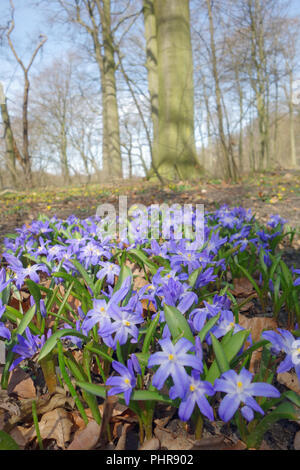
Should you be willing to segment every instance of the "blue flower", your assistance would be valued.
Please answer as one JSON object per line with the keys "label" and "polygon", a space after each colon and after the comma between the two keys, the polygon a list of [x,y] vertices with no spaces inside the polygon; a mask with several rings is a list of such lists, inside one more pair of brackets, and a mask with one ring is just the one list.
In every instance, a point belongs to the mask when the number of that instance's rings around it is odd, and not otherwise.
{"label": "blue flower", "polygon": [[[38,335],[32,335],[28,326],[25,330],[26,340],[21,334],[17,334],[18,343],[12,349],[13,353],[14,352],[20,355],[11,365],[9,370],[13,370],[20,362],[27,358],[31,358],[41,349],[45,342],[45,335],[40,336]],[[48,330],[47,339],[51,336],[52,333],[51,330]]]}
{"label": "blue flower", "polygon": [[127,367],[119,362],[115,361],[112,362],[112,366],[119,375],[120,373],[120,377],[113,376],[107,379],[106,384],[112,386],[108,392],[108,396],[115,395],[120,393],[124,393],[124,397],[126,405],[128,406],[130,401],[131,394],[136,384],[136,379],[134,373],[132,361],[129,359],[127,362]]}
{"label": "blue flower", "polygon": [[[214,388],[209,382],[200,380],[199,375],[193,371],[191,377],[189,377],[188,388],[184,398],[181,403],[178,410],[179,418],[183,421],[187,421],[192,414],[196,403],[201,411],[206,417],[212,421],[214,420],[213,410],[207,399],[205,395],[212,396],[214,395]],[[172,394],[173,400],[175,398]],[[170,395],[171,397],[171,390]]]}
{"label": "blue flower", "polygon": [[284,360],[278,365],[277,372],[280,373],[286,372],[294,367],[296,373],[300,384],[300,339],[295,339],[293,335],[289,331],[278,328],[279,333],[272,331],[266,331],[262,333],[262,337],[267,340],[271,342],[272,346],[272,350],[275,354],[279,354],[281,352],[285,352],[286,356]]}
{"label": "blue flower", "polygon": [[175,389],[173,389],[180,398],[183,398],[186,392],[188,386],[189,378],[184,366],[190,367],[201,372],[203,365],[197,356],[186,353],[195,346],[188,340],[182,337],[174,346],[169,338],[158,341],[163,351],[157,352],[150,356],[148,363],[149,368],[158,365],[160,366],[153,376],[152,383],[158,390],[160,390],[169,376],[171,376],[173,380]]}
{"label": "blue flower", "polygon": [[221,402],[219,409],[219,416],[224,422],[228,422],[234,415],[241,403],[245,404],[247,408],[243,407],[242,410],[243,416],[250,422],[254,416],[249,410],[249,408],[264,415],[264,412],[253,397],[254,396],[272,397],[276,398],[280,396],[280,392],[273,386],[269,384],[259,382],[255,383],[251,383],[253,376],[249,371],[243,368],[238,375],[234,370],[230,370],[223,373],[220,379],[216,379],[214,385],[215,391],[225,392],[226,395]]}
{"label": "blue flower", "polygon": [[118,276],[120,272],[120,266],[117,265],[113,263],[107,262],[99,262],[98,264],[102,266],[102,269],[98,272],[96,276],[98,279],[102,279],[106,276],[107,283],[111,284],[112,285],[114,284],[115,276]]}

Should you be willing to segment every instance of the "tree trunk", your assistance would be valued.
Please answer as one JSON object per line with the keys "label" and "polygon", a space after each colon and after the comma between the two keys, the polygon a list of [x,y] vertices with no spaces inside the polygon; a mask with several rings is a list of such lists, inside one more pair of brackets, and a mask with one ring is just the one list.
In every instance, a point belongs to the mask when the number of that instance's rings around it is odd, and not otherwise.
{"label": "tree trunk", "polygon": [[289,108],[289,114],[290,136],[290,148],[291,164],[292,168],[296,168],[297,166],[296,149],[295,140],[294,119],[294,114],[293,93],[293,74],[291,70],[289,74],[290,83],[290,87]]}
{"label": "tree trunk", "polygon": [[227,180],[236,180],[237,176],[236,168],[233,160],[233,156],[230,151],[227,141],[224,129],[223,119],[222,102],[222,98],[220,85],[219,76],[217,68],[217,60],[215,43],[214,32],[214,28],[212,10],[211,0],[206,0],[209,21],[210,43],[211,56],[212,66],[212,71],[214,80],[215,88],[215,95],[217,110],[219,135],[220,139],[223,158],[224,162],[225,178]]}
{"label": "tree trunk", "polygon": [[200,168],[197,160],[194,133],[194,98],[193,65],[190,29],[189,0],[155,0],[154,4],[157,32],[158,58],[158,113],[159,119],[158,132],[157,151],[153,156],[154,164],[164,179],[189,179],[198,175]]}
{"label": "tree trunk", "polygon": [[[16,186],[16,161],[17,157],[16,154],[17,148],[13,134],[10,122],[5,95],[4,96],[3,86],[0,81],[0,96],[1,114],[3,122],[4,130],[4,135],[6,150],[6,163],[10,173],[12,180],[13,186]],[[18,159],[21,159],[20,155]]]}
{"label": "tree trunk", "polygon": [[[103,4],[102,9],[98,6],[102,25],[102,32],[104,56],[103,57],[104,87],[104,101],[106,130],[108,135],[108,152],[110,176],[112,178],[122,178],[122,164],[120,138],[118,106],[117,99],[116,80],[115,76],[116,66],[114,56],[114,45],[111,30],[111,4],[110,0],[103,0]],[[96,5],[100,5],[98,1]]]}
{"label": "tree trunk", "polygon": [[152,146],[152,157],[154,154],[156,159],[157,150],[158,128],[159,124],[158,113],[158,59],[157,40],[156,21],[154,7],[154,0],[144,0],[143,3],[144,25],[146,44],[146,66],[148,74],[148,87],[150,96],[151,110],[151,116],[153,133]]}

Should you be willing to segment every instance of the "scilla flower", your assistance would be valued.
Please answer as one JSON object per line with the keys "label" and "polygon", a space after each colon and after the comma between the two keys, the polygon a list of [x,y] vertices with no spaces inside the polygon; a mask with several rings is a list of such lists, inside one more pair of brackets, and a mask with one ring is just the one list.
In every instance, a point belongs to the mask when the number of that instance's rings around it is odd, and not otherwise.
{"label": "scilla flower", "polygon": [[159,390],[162,388],[167,378],[171,376],[174,383],[174,388],[171,389],[181,398],[184,397],[189,384],[189,377],[185,369],[185,366],[189,366],[201,372],[203,367],[202,362],[199,358],[200,357],[186,353],[193,348],[193,344],[188,340],[182,337],[174,346],[170,339],[164,339],[159,341],[160,346],[162,347],[163,351],[154,353],[149,359],[148,363],[148,367],[152,367],[158,365],[160,366],[153,376],[152,384]]}
{"label": "scilla flower", "polygon": [[108,396],[115,395],[120,393],[124,393],[124,397],[126,405],[128,406],[130,401],[130,397],[134,387],[136,383],[136,379],[134,373],[133,365],[132,360],[129,359],[127,362],[127,367],[121,363],[116,361],[112,361],[112,366],[115,370],[120,376],[118,377],[114,376],[107,379],[106,384],[113,387],[108,390]]}
{"label": "scilla flower", "polygon": [[244,417],[249,421],[253,420],[254,415],[253,411],[260,412],[263,416],[264,412],[253,397],[254,396],[272,397],[276,398],[280,396],[280,392],[273,386],[269,384],[260,382],[250,383],[254,375],[244,368],[243,368],[238,375],[234,370],[229,370],[222,374],[221,378],[215,380],[214,387],[215,391],[225,392],[226,395],[221,402],[219,409],[219,416],[224,422],[228,422],[233,417],[239,406],[242,402],[246,405],[241,410]]}
{"label": "scilla flower", "polygon": [[276,329],[279,333],[272,331],[266,331],[262,333],[262,337],[267,340],[271,342],[272,346],[271,351],[277,354],[281,352],[285,352],[286,356],[284,360],[278,365],[277,372],[280,373],[286,372],[294,367],[296,373],[300,384],[300,339],[295,339],[293,335],[289,331],[282,329]]}
{"label": "scilla flower", "polygon": [[[207,399],[205,395],[212,396],[214,395],[214,388],[209,382],[200,380],[200,375],[197,371],[192,371],[192,375],[189,379],[188,388],[185,396],[180,405],[178,410],[179,418],[183,421],[187,421],[191,416],[193,412],[196,402],[202,414],[206,416],[209,420],[214,421],[214,417],[213,410]],[[173,394],[171,388],[170,392],[170,396],[173,400],[175,397]]]}

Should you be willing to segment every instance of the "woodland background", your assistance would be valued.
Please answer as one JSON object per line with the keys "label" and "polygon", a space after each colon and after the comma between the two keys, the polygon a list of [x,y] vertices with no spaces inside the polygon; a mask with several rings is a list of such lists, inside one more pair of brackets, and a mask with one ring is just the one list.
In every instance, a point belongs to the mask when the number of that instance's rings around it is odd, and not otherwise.
{"label": "woodland background", "polygon": [[299,34],[300,5],[297,0],[25,0],[2,0],[0,8],[1,68],[0,188],[29,189],[33,187],[62,186],[81,183],[111,182],[121,178],[144,177],[157,180],[182,180],[205,175],[234,182],[249,174],[283,168],[300,169],[300,109]]}

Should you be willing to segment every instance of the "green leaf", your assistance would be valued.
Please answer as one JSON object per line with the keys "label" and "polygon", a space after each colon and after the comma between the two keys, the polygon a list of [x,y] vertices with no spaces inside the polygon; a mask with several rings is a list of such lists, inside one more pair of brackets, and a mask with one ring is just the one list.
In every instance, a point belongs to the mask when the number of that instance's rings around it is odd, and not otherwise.
{"label": "green leaf", "polygon": [[[130,400],[133,401],[157,401],[169,404],[173,404],[173,401],[168,397],[156,391],[138,390],[133,390]],[[87,382],[77,382],[77,385],[87,391],[103,398],[106,398],[106,393],[107,387],[103,385],[99,385],[91,384]],[[115,395],[123,399],[124,399],[123,393]]]}
{"label": "green leaf", "polygon": [[299,408],[300,408],[300,396],[296,393],[295,392],[290,390],[281,395],[289,400]]}
{"label": "green leaf", "polygon": [[11,436],[5,432],[1,430],[0,433],[0,450],[20,450],[19,446]]}
{"label": "green leaf", "polygon": [[44,358],[47,354],[49,354],[56,345],[58,340],[64,336],[76,336],[86,341],[88,338],[74,329],[65,328],[67,329],[62,329],[57,331],[47,340],[42,348],[38,357],[38,361],[39,361]]}
{"label": "green leaf", "polygon": [[223,349],[221,344],[217,339],[211,332],[210,335],[212,342],[212,346],[215,354],[216,360],[220,373],[221,374],[225,372],[230,369],[230,366],[225,353],[224,349]]}
{"label": "green leaf", "polygon": [[246,441],[248,448],[259,448],[262,441],[265,433],[270,427],[273,424],[277,421],[283,419],[296,420],[298,416],[292,404],[288,402],[286,402],[279,405],[276,409],[266,416],[256,425],[254,430],[247,436]]}
{"label": "green leaf", "polygon": [[[19,320],[22,320],[24,316],[17,310],[10,306],[6,306],[6,309],[4,314],[2,315],[6,318],[11,321],[17,324],[20,324]],[[30,329],[34,334],[38,334],[41,335],[41,332],[37,326],[32,323],[29,323],[28,325]]]}
{"label": "green leaf", "polygon": [[211,329],[216,323],[219,320],[221,313],[217,314],[219,315],[214,316],[209,320],[207,322],[200,332],[198,334],[199,337],[200,339],[202,343],[208,333]]}
{"label": "green leaf", "polygon": [[75,277],[67,273],[63,272],[56,272],[51,275],[54,277],[62,278],[70,282],[71,284],[72,282],[74,283],[74,287],[80,292],[86,292],[86,288],[81,284],[79,280]]}
{"label": "green leaf", "polygon": [[257,342],[252,346],[250,347],[239,356],[233,359],[230,364],[233,369],[239,362],[240,362],[245,358],[252,354],[254,351],[268,344],[270,342],[267,340],[262,340]]}
{"label": "green leaf", "polygon": [[16,334],[18,334],[22,335],[24,332],[27,326],[29,325],[35,314],[35,311],[36,307],[34,304],[26,313],[23,317],[19,325],[16,330]]}
{"label": "green leaf", "polygon": [[114,292],[118,291],[121,287],[124,281],[127,277],[131,277],[131,283],[133,278],[132,273],[129,267],[124,264],[121,267],[120,273],[117,281],[114,288]]}
{"label": "green leaf", "polygon": [[150,354],[151,353],[147,352],[145,353],[135,353],[135,355],[142,366],[145,367],[147,366],[149,360]]}
{"label": "green leaf", "polygon": [[159,316],[159,312],[151,322],[150,326],[148,327],[146,335],[143,343],[142,352],[143,353],[145,354],[149,352],[149,347],[152,339],[154,335],[156,329],[159,322],[160,314]]}
{"label": "green leaf", "polygon": [[94,283],[93,281],[86,270],[85,269],[77,260],[70,260],[70,261],[79,272],[86,283],[94,293],[95,287]]}
{"label": "green leaf", "polygon": [[188,279],[188,283],[193,289],[199,276],[203,269],[203,267],[199,267],[201,268],[198,268],[190,274]]}
{"label": "green leaf", "polygon": [[166,322],[170,330],[173,340],[183,332],[183,336],[194,344],[195,344],[195,340],[193,334],[187,321],[185,317],[176,307],[164,305],[164,310]]}
{"label": "green leaf", "polygon": [[98,345],[97,343],[93,342],[92,344],[88,344],[84,347],[93,353],[97,354],[107,361],[112,362],[114,359],[110,356],[104,351],[102,350],[103,346]]}
{"label": "green leaf", "polygon": [[130,251],[130,255],[134,255],[132,256],[134,257],[148,267],[152,275],[154,275],[157,271],[158,270],[158,266],[153,262],[149,260],[145,253],[140,249],[131,249]]}
{"label": "green leaf", "polygon": [[285,263],[281,260],[280,261],[280,267],[281,267],[284,279],[288,287],[293,285],[293,279],[291,273],[291,272]]}
{"label": "green leaf", "polygon": [[[250,331],[246,330],[242,330],[230,336],[225,336],[221,342],[221,345],[224,352],[227,360],[231,368],[232,366],[231,362],[242,347],[250,333]],[[215,360],[212,364],[205,378],[208,381],[212,384],[214,384],[215,379],[219,377],[220,373],[217,361]]]}
{"label": "green leaf", "polygon": [[236,263],[237,266],[247,278],[251,283],[259,296],[261,295],[261,291],[256,282],[246,269],[242,266],[240,264]]}
{"label": "green leaf", "polygon": [[25,281],[28,287],[29,291],[33,297],[35,301],[38,308],[39,308],[39,304],[42,297],[41,295],[41,291],[39,287],[35,282],[30,279],[28,279]]}

